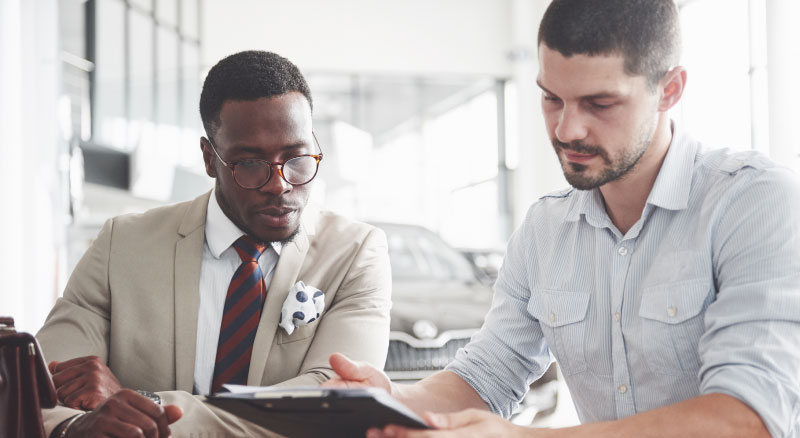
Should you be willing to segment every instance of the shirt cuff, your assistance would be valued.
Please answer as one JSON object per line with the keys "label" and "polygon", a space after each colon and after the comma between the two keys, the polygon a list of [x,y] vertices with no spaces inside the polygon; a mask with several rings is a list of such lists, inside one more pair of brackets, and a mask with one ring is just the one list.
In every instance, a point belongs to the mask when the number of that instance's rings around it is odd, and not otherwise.
{"label": "shirt cuff", "polygon": [[795,425],[800,424],[800,395],[797,388],[782,382],[762,370],[753,367],[739,366],[724,366],[707,372],[703,379],[700,390],[702,394],[720,393],[731,396],[743,402],[758,414],[773,437],[793,437]]}

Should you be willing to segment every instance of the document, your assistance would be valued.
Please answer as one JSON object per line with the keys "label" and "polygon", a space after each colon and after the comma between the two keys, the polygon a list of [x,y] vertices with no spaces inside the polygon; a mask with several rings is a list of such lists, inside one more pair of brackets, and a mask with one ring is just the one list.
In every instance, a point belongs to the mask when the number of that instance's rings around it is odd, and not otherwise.
{"label": "document", "polygon": [[311,387],[286,388],[226,386],[232,392],[215,394],[208,397],[206,402],[279,434],[292,438],[340,437],[344,438],[364,437],[367,430],[372,427],[382,428],[390,423],[412,428],[431,429],[420,417],[381,388],[340,389]]}

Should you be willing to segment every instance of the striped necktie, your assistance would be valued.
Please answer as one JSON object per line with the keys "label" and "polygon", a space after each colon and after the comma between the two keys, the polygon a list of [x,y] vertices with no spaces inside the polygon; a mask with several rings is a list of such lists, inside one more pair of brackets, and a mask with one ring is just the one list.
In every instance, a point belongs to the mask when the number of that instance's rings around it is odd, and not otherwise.
{"label": "striped necktie", "polygon": [[263,275],[257,261],[266,246],[245,235],[232,244],[242,261],[232,278],[227,293],[221,326],[211,390],[213,394],[218,392],[223,384],[246,384],[253,344],[261,313],[262,305],[266,292]]}

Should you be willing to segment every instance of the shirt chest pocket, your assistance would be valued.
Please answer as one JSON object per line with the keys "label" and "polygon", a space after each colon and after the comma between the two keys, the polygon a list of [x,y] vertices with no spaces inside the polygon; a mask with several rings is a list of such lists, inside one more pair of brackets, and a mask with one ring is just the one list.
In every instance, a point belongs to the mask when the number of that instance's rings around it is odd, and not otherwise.
{"label": "shirt chest pocket", "polygon": [[698,348],[699,339],[704,332],[704,311],[713,298],[709,279],[704,278],[649,287],[644,289],[639,310],[642,325],[641,338],[642,349],[648,365],[653,372],[670,375],[696,374],[699,369],[700,363]]}
{"label": "shirt chest pocket", "polygon": [[564,374],[570,375],[586,371],[587,367],[585,352],[585,342],[587,327],[587,315],[590,299],[590,293],[557,291],[545,289],[532,289],[530,298],[527,308],[529,313],[537,319],[550,348]]}

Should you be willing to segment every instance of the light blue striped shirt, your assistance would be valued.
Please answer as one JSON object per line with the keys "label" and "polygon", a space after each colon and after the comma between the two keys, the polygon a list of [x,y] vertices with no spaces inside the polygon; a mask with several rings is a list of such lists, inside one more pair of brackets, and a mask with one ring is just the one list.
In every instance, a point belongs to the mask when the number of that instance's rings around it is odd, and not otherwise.
{"label": "light blue striped shirt", "polygon": [[674,126],[673,139],[639,221],[623,237],[607,215],[600,190],[580,191],[571,189],[544,197],[531,207],[523,224],[512,236],[497,283],[493,304],[483,327],[448,367],[472,385],[493,411],[508,417],[516,407],[532,381],[540,377],[549,364],[551,351],[562,369],[582,423],[618,419],[704,394],[721,393],[736,397],[759,413],[773,437],[800,437],[800,201],[800,182],[795,175],[756,153],[705,149]]}

